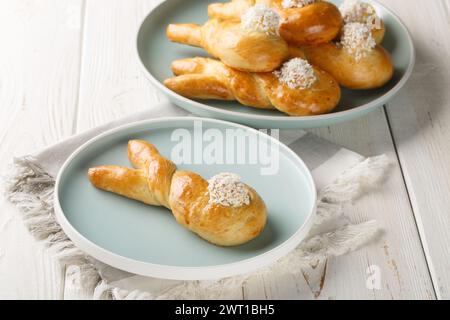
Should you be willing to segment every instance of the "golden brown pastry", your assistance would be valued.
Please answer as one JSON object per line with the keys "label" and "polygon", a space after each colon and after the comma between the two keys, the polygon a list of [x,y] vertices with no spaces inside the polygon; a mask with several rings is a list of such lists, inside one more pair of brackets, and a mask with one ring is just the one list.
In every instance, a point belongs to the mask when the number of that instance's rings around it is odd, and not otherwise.
{"label": "golden brown pastry", "polygon": [[280,35],[292,45],[309,45],[326,43],[336,38],[343,24],[342,17],[338,8],[333,4],[325,1],[309,0],[232,0],[231,2],[211,4],[208,8],[208,13],[210,17],[222,19],[239,20],[246,12],[250,8],[255,5],[264,5],[276,10],[281,17]]}
{"label": "golden brown pastry", "polygon": [[171,210],[177,222],[211,243],[222,246],[234,246],[247,243],[262,233],[267,221],[267,212],[265,204],[255,190],[241,182],[238,176],[228,173],[219,174],[207,181],[195,173],[186,171],[178,171],[174,163],[160,155],[157,149],[151,144],[145,141],[133,140],[128,143],[128,157],[135,169],[116,166],[103,166],[90,169],[88,175],[91,182],[95,187],[155,206],[163,206]]}
{"label": "golden brown pastry", "polygon": [[310,65],[307,61],[299,58],[293,59],[287,62],[277,71],[268,73],[249,73],[238,71],[228,67],[219,61],[206,58],[192,58],[173,61],[172,70],[176,77],[167,79],[164,83],[168,88],[181,95],[189,98],[196,99],[236,100],[244,105],[256,108],[278,110],[292,116],[304,116],[317,115],[331,112],[339,103],[341,92],[338,83],[326,72]]}
{"label": "golden brown pastry", "polygon": [[378,15],[375,9],[371,4],[357,0],[345,0],[339,8],[343,17],[345,24],[357,22],[359,23],[366,24],[370,28],[372,32],[372,36],[378,45],[383,42],[386,31],[384,23],[382,19]]}
{"label": "golden brown pastry", "polygon": [[350,89],[374,89],[384,86],[393,77],[394,68],[389,54],[373,39],[370,28],[364,24],[356,23],[349,23],[344,26],[340,42],[323,44],[316,46],[303,46],[301,48],[308,61],[324,70],[328,72],[337,80],[340,85]]}
{"label": "golden brown pastry", "polygon": [[279,17],[274,11],[259,11],[255,8],[249,18],[242,22],[228,21],[213,19],[202,26],[191,24],[172,24],[167,27],[167,36],[171,41],[204,48],[209,54],[219,59],[224,63],[229,66],[242,71],[255,72],[269,72],[278,68],[289,57],[289,51],[287,43],[278,35]]}

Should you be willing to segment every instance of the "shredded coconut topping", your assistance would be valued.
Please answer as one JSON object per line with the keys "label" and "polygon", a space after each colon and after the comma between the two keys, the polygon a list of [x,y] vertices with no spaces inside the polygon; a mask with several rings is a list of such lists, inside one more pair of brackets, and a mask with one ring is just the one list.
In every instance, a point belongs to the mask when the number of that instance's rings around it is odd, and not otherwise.
{"label": "shredded coconut topping", "polygon": [[243,29],[247,30],[251,30],[266,33],[270,35],[279,35],[279,27],[281,22],[281,18],[278,13],[277,13],[265,5],[263,4],[256,4],[256,5],[247,10],[245,14],[241,18],[241,25]]}
{"label": "shredded coconut topping", "polygon": [[317,79],[314,70],[310,64],[306,60],[299,58],[294,58],[283,64],[280,70],[275,71],[274,73],[277,77],[281,83],[283,83],[292,89],[308,89],[315,83]]}
{"label": "shredded coconut topping", "polygon": [[282,3],[282,7],[286,9],[293,8],[301,8],[308,5],[318,2],[320,0],[283,0]]}
{"label": "shredded coconut topping", "polygon": [[363,58],[372,50],[376,47],[376,42],[373,37],[370,29],[367,25],[359,23],[350,23],[345,25],[344,25],[341,37],[340,43],[345,50],[349,53],[354,56],[357,61]]}
{"label": "shredded coconut topping", "polygon": [[367,3],[356,0],[345,0],[343,4],[340,6],[340,10],[346,24],[356,22],[362,23],[368,25],[372,29],[381,29],[382,25],[381,20],[373,6]]}
{"label": "shredded coconut topping", "polygon": [[239,207],[250,204],[250,198],[249,191],[245,184],[240,181],[241,178],[237,175],[232,173],[221,173],[208,180],[209,185],[208,188],[210,198],[209,203],[212,204],[218,204],[227,207]]}

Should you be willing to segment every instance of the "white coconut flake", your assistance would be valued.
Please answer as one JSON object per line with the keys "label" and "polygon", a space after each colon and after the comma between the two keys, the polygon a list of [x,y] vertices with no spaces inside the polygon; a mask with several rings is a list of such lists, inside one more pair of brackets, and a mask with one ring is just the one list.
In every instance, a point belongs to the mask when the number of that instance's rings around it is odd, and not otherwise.
{"label": "white coconut flake", "polygon": [[320,0],[283,0],[282,3],[282,7],[286,9],[293,8],[302,8],[308,5],[318,2]]}
{"label": "white coconut flake", "polygon": [[381,20],[373,6],[367,3],[357,0],[347,0],[340,6],[340,10],[344,20],[346,24],[347,23],[359,22],[368,25],[372,29],[381,29],[382,25]]}
{"label": "white coconut flake", "polygon": [[247,10],[245,14],[241,18],[241,25],[243,29],[266,33],[270,35],[279,35],[279,29],[281,21],[280,15],[271,9],[267,6],[263,4],[256,4],[256,5]]}
{"label": "white coconut flake", "polygon": [[210,197],[209,202],[211,204],[216,204],[221,205],[227,207],[239,207],[250,204],[250,196],[249,191],[246,185],[241,182],[241,178],[237,175],[232,173],[221,173],[208,180],[209,186],[208,185],[209,197]]}
{"label": "white coconut flake", "polygon": [[313,67],[306,60],[299,58],[294,58],[283,64],[280,70],[273,72],[280,82],[286,85],[292,89],[307,89],[311,87],[317,80]]}
{"label": "white coconut flake", "polygon": [[344,25],[341,37],[340,43],[345,50],[350,54],[354,56],[357,61],[363,58],[371,51],[376,47],[376,42],[372,35],[371,29],[365,24],[359,23],[350,23],[345,25]]}

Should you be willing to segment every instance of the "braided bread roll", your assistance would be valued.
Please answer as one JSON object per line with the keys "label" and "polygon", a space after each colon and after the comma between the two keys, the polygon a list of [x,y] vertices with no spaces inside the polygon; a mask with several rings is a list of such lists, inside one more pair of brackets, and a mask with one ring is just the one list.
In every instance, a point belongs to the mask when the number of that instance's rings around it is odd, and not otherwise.
{"label": "braided bread roll", "polygon": [[274,70],[280,66],[289,56],[289,50],[285,41],[279,36],[275,34],[270,34],[242,28],[240,22],[232,21],[221,21],[213,19],[201,26],[194,24],[170,24],[167,29],[167,36],[170,41],[203,48],[211,55],[219,59],[227,65],[238,70],[252,72],[269,72]]}
{"label": "braided bread roll", "polygon": [[246,202],[239,205],[231,206],[212,202],[208,182],[196,173],[185,171],[178,171],[176,165],[171,161],[163,157],[153,145],[145,141],[133,140],[128,143],[128,157],[135,169],[116,166],[103,166],[89,169],[88,175],[91,182],[95,187],[107,191],[154,206],[163,206],[171,210],[177,222],[207,241],[220,246],[234,246],[243,244],[250,241],[262,233],[267,221],[267,211],[264,202],[254,189],[240,182],[240,186],[246,191],[248,197]]}
{"label": "braided bread roll", "polygon": [[394,72],[394,68],[389,55],[385,49],[378,45],[368,54],[362,59],[357,61],[354,57],[337,44],[333,43],[329,43],[316,46],[301,47],[303,51],[310,62],[318,66],[332,75],[337,80],[339,84],[346,88],[356,90],[365,90],[374,89],[382,87],[392,79]]}
{"label": "braided bread roll", "polygon": [[305,116],[322,114],[330,112],[338,105],[341,94],[340,88],[336,80],[326,72],[313,66],[315,75],[317,79],[309,89],[293,89],[280,82],[275,73],[248,73],[235,70],[216,60],[198,57],[178,60],[172,62],[172,70],[176,77],[167,79],[164,83],[168,88],[185,97],[196,99],[237,100],[243,105],[261,109],[278,110],[292,116]]}
{"label": "braided bread roll", "polygon": [[[296,45],[313,45],[322,43],[326,43],[336,38],[342,26],[343,21],[339,10],[334,4],[323,1],[317,1],[309,4],[310,1],[304,1],[304,6],[292,7],[287,7],[283,5],[283,0],[232,0],[231,2],[223,3],[215,3],[208,6],[208,13],[211,18],[215,18],[227,20],[240,20],[241,16],[251,7],[258,4],[263,4],[275,10],[281,16],[282,20],[280,27],[280,34],[289,44]],[[296,1],[301,3],[302,1]]]}

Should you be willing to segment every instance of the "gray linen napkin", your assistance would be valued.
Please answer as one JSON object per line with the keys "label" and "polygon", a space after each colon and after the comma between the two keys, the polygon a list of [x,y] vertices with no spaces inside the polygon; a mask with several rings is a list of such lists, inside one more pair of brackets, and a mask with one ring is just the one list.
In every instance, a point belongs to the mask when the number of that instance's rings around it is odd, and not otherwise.
{"label": "gray linen napkin", "polygon": [[[130,274],[108,266],[88,256],[77,248],[64,233],[55,218],[53,210],[53,199],[54,181],[62,165],[72,152],[84,143],[101,133],[124,124],[147,119],[171,116],[187,116],[188,112],[166,103],[79,134],[48,148],[15,160],[12,172],[6,179],[6,197],[22,211],[24,220],[31,233],[39,240],[44,241],[57,255],[61,262],[67,265],[72,280],[65,282],[75,287],[66,291],[76,293],[68,298],[77,298],[76,294],[82,291],[91,290],[94,298],[137,299],[162,299],[166,298],[183,299],[213,299],[226,296],[226,290],[240,286],[255,274],[212,281],[173,281],[161,280]],[[287,273],[299,274],[312,260],[324,262],[328,257],[342,255],[359,248],[374,238],[378,230],[375,221],[355,225],[343,214],[342,205],[356,199],[363,193],[378,185],[389,165],[389,161],[386,156],[368,158],[300,130],[281,130],[279,139],[286,144],[303,159],[312,172],[319,192],[318,210],[316,220],[308,238],[293,252],[273,265],[256,273],[274,276]],[[320,272],[320,268],[313,268]]]}

